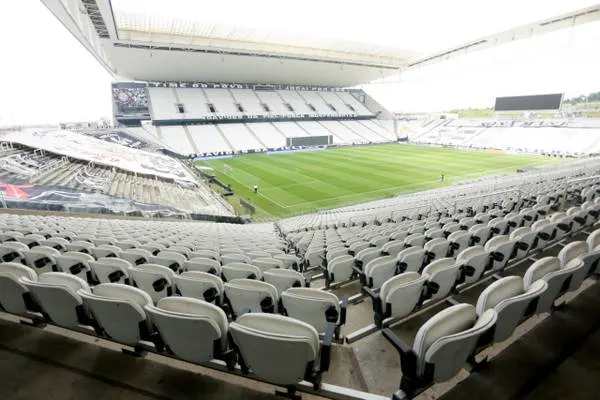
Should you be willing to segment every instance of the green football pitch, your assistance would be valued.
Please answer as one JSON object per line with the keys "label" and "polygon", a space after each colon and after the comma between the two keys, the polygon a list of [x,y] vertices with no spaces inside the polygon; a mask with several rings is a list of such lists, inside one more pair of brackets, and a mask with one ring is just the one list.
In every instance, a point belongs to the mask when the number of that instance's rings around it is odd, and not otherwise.
{"label": "green football pitch", "polygon": [[[213,168],[212,172],[223,182],[232,186],[235,196],[227,197],[239,213],[244,213],[239,203],[241,196],[257,209],[255,220],[289,216],[389,197],[403,193],[421,191],[487,175],[516,173],[516,169],[559,161],[547,157],[518,155],[487,151],[465,151],[447,148],[398,144],[387,144],[374,146],[346,147],[318,151],[275,154],[257,154],[197,162],[197,164]],[[258,185],[258,193],[253,193],[253,185]],[[446,177],[443,183],[440,179],[442,173]]]}

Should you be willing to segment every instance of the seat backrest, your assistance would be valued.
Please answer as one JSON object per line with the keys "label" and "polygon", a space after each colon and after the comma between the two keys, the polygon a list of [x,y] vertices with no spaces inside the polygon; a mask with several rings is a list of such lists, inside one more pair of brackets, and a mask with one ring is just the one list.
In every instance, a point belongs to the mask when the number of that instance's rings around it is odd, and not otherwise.
{"label": "seat backrest", "polygon": [[221,266],[219,262],[211,258],[201,257],[196,257],[189,260],[184,263],[184,270],[191,271],[198,271],[205,272],[217,275],[221,275]]}
{"label": "seat backrest", "polygon": [[212,303],[215,302],[221,304],[224,292],[224,284],[220,277],[215,275],[199,271],[187,271],[176,277],[175,278],[176,285],[182,296],[199,299]]}
{"label": "seat backrest", "polygon": [[417,246],[413,246],[399,252],[396,258],[399,263],[405,268],[404,271],[408,272],[412,271],[417,272],[421,269],[424,261],[426,251],[421,247]]}
{"label": "seat backrest", "polygon": [[148,305],[145,308],[158,330],[165,343],[175,355],[187,361],[197,363],[209,361],[219,354],[214,354],[215,347],[214,342],[219,340],[219,351],[225,350],[227,341],[228,323],[226,314],[218,307],[198,299],[185,297],[168,297],[160,300],[156,306]]}
{"label": "seat backrest", "polygon": [[284,263],[280,260],[274,258],[268,257],[257,257],[252,260],[252,265],[254,265],[260,268],[263,272],[270,269],[275,268],[282,268],[284,267]]}
{"label": "seat backrest", "polygon": [[383,283],[380,292],[380,297],[383,304],[391,306],[391,316],[400,318],[408,314],[415,308],[419,301],[423,292],[425,283],[428,277],[415,272],[405,272],[395,276]]}
{"label": "seat backrest", "polygon": [[162,298],[171,294],[174,283],[175,273],[167,267],[155,264],[144,264],[129,268],[129,273],[135,285],[150,295],[155,302]]}
{"label": "seat backrest", "polygon": [[129,262],[122,259],[111,257],[100,258],[96,261],[91,261],[89,264],[91,269],[100,282],[101,283],[124,283],[127,278],[128,281],[129,275],[128,269],[133,265]]}
{"label": "seat backrest", "polygon": [[424,268],[422,274],[428,276],[427,280],[429,282],[437,284],[438,288],[436,292],[431,294],[430,299],[434,300],[446,297],[454,286],[458,276],[460,266],[453,258],[447,257],[434,261]]}
{"label": "seat backrest", "polygon": [[37,281],[37,275],[33,269],[18,263],[11,262],[0,263],[0,304],[4,310],[12,314],[23,315],[27,313],[28,309],[23,296],[29,291],[19,280],[22,276],[31,281]]}
{"label": "seat backrest", "polygon": [[327,266],[327,269],[330,275],[333,275],[335,282],[339,282],[344,281],[349,279],[353,272],[354,258],[350,255],[343,255],[337,257],[329,262]]}
{"label": "seat backrest", "polygon": [[296,288],[290,288],[283,292],[281,299],[288,316],[305,322],[309,324],[321,333],[325,332],[327,325],[328,319],[338,322],[340,314],[340,306],[338,297],[333,293],[314,288],[294,287]]}
{"label": "seat backrest", "polygon": [[221,269],[222,274],[225,281],[230,281],[234,279],[253,279],[262,280],[262,271],[257,267],[253,265],[244,263],[237,262],[233,262],[223,266]]}
{"label": "seat backrest", "polygon": [[286,290],[293,287],[302,287],[304,284],[304,276],[300,272],[288,269],[273,268],[264,272],[263,275],[264,281],[273,285],[276,287],[280,296]]}
{"label": "seat backrest", "polygon": [[251,312],[276,312],[279,299],[277,288],[269,283],[250,279],[234,279],[225,283],[225,293],[231,304],[235,315],[241,315],[247,307]]}
{"label": "seat backrest", "polygon": [[560,260],[556,257],[543,257],[532,264],[528,269],[523,277],[524,283],[525,288],[527,288],[534,282],[539,279],[543,279],[547,275],[553,272],[560,270]]}
{"label": "seat backrest", "polygon": [[589,248],[587,243],[583,241],[575,241],[568,244],[562,248],[558,255],[561,264],[561,268],[566,269],[578,266],[579,264],[583,262],[583,258],[588,254],[588,250]]}
{"label": "seat backrest", "polygon": [[155,256],[151,256],[150,262],[156,264],[161,265],[167,267],[175,272],[179,272],[183,269],[184,265],[187,260],[186,256],[180,253],[172,251],[161,251]]}
{"label": "seat backrest", "polygon": [[106,245],[101,245],[90,249],[91,254],[98,259],[98,258],[109,257],[117,257],[121,253],[122,249],[116,246],[112,245],[104,244]]}
{"label": "seat backrest", "polygon": [[600,250],[599,245],[600,247],[600,229],[596,229],[589,235],[586,241],[588,245],[588,248],[589,252]]}
{"label": "seat backrest", "polygon": [[82,316],[88,314],[82,306],[83,302],[78,292],[80,290],[89,292],[89,286],[84,280],[78,277],[67,273],[57,272],[49,272],[39,275],[37,281],[33,281],[26,277],[21,277],[20,282],[27,287],[36,301],[54,324],[68,328],[76,328],[80,325]]}
{"label": "seat backrest", "polygon": [[144,333],[148,333],[150,328],[144,307],[152,304],[152,299],[144,290],[127,285],[115,283],[103,283],[92,288],[92,292],[80,292],[81,297],[102,329],[114,340],[127,345],[135,345],[144,338]]}
{"label": "seat backrest", "polygon": [[506,235],[499,235],[492,238],[486,242],[485,247],[486,250],[490,251],[494,250],[509,240],[509,237]]}
{"label": "seat backrest", "polygon": [[477,302],[476,309],[478,315],[482,315],[486,310],[494,308],[498,315],[498,318],[494,332],[494,341],[499,342],[508,338],[524,318],[527,312],[534,313],[535,309],[530,311],[530,307],[549,286],[544,280],[537,280],[525,290],[522,278],[517,276],[509,276],[502,278],[488,286],[481,294]]}
{"label": "seat backrest", "polygon": [[477,319],[475,309],[472,305],[464,304],[458,304],[442,311],[426,322],[419,330],[415,339],[414,350],[417,355],[418,371],[422,374],[427,363],[434,365],[434,381],[444,381],[452,378],[461,370],[473,350],[480,336],[495,325],[497,317],[495,310],[488,310]]}
{"label": "seat backrest", "polygon": [[128,261],[133,265],[137,265],[144,264],[150,262],[153,254],[149,251],[144,249],[136,248],[133,248],[122,251],[119,255],[119,257]]}
{"label": "seat backrest", "polygon": [[279,385],[293,385],[303,380],[308,365],[316,360],[319,350],[319,339],[318,332],[310,325],[295,319],[278,315],[259,313],[248,313],[243,315],[230,325],[230,331],[233,339],[245,363],[251,366],[253,373],[268,382]]}

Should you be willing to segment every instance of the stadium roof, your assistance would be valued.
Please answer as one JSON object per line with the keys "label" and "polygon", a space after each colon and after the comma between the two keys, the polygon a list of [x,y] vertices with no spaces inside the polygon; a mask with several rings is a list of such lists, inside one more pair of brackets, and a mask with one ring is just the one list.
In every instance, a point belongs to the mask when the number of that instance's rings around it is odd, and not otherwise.
{"label": "stadium roof", "polygon": [[[530,7],[538,18],[542,15],[548,18],[532,23],[525,5],[512,22],[524,23],[518,26],[504,26],[496,21],[492,12],[482,16],[462,13],[438,19],[431,15],[412,16],[402,12],[410,9],[409,5],[381,0],[372,0],[361,8],[339,1],[305,0],[290,11],[288,2],[283,10],[281,3],[266,0],[205,2],[178,0],[161,1],[157,0],[41,0],[116,79],[266,83],[276,83],[351,86],[388,77],[408,68],[439,61],[474,51],[600,19],[600,6],[596,5],[570,12],[575,5],[586,5],[589,0],[574,0],[570,2],[543,2],[541,10]],[[470,24],[478,28],[468,34],[451,34],[459,24]],[[421,12],[428,11],[432,4],[424,4]],[[434,30],[427,23],[438,24]],[[448,7],[438,1],[436,6]],[[442,14],[453,8],[439,10]]]}

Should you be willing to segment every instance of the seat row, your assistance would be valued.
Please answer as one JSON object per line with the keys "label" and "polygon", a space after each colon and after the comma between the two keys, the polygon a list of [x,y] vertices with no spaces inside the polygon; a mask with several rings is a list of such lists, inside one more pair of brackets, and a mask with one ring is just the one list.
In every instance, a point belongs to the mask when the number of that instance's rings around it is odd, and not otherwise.
{"label": "seat row", "polygon": [[[223,360],[230,370],[238,364],[246,375],[251,372],[271,383],[288,387],[306,380],[319,387],[322,373],[329,368],[331,343],[336,327],[329,309],[321,314],[322,320],[311,320],[322,329],[322,334],[311,324],[292,317],[269,313],[244,311],[231,323],[220,307],[200,299],[179,296],[162,298],[156,304],[146,292],[138,288],[118,283],[104,283],[90,288],[83,279],[66,273],[48,272],[37,276],[32,269],[15,263],[1,263],[0,268],[0,304],[3,310],[18,315],[32,317],[39,325],[48,323],[91,334],[133,347],[137,353],[148,350],[170,355],[189,362],[202,364],[217,360]],[[297,313],[311,319],[315,314],[309,314],[303,304],[296,303],[296,299],[305,300],[307,288],[294,288],[284,292],[283,301],[290,314]],[[234,284],[244,284],[235,279]]]}

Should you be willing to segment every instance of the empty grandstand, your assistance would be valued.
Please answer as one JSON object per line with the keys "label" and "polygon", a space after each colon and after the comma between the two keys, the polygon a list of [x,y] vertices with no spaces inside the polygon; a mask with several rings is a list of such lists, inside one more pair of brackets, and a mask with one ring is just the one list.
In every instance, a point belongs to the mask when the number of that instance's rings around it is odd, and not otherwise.
{"label": "empty grandstand", "polygon": [[[517,106],[506,104],[486,118],[464,118],[452,113],[422,114],[399,118],[358,85],[445,60],[600,19],[600,7],[594,6],[527,24],[428,55],[381,46],[290,34],[275,37],[262,31],[123,11],[119,0],[42,0],[45,6],[115,79],[111,87],[114,128],[8,129],[0,135],[0,398],[213,399],[297,399],[376,400],[485,398],[491,400],[548,398],[537,390],[567,380],[566,398],[597,398],[597,370],[578,363],[586,347],[597,351],[600,305],[600,157],[600,125],[592,119],[533,117],[528,109],[559,110],[562,94],[547,106],[527,105],[522,115],[506,114]],[[585,386],[577,378],[588,374]]]}

